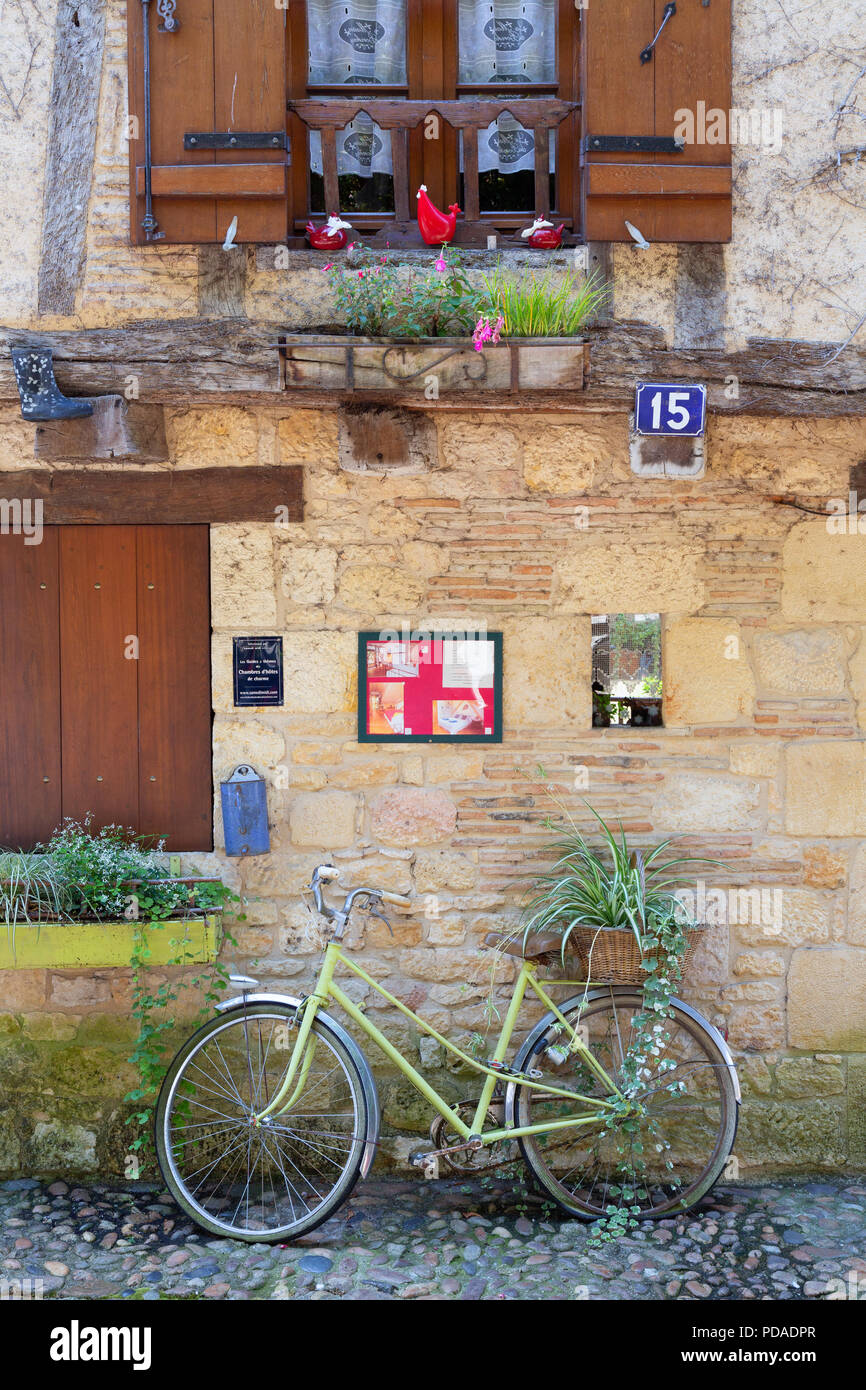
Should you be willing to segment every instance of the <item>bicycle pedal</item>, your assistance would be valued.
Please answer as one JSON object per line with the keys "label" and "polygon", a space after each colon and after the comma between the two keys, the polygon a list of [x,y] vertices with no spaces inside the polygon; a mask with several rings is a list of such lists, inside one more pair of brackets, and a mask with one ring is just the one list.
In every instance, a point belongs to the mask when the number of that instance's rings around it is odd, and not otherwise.
{"label": "bicycle pedal", "polygon": [[424,1150],[412,1151],[408,1156],[409,1166],[421,1169],[424,1180],[434,1180],[439,1178],[439,1160],[437,1154]]}

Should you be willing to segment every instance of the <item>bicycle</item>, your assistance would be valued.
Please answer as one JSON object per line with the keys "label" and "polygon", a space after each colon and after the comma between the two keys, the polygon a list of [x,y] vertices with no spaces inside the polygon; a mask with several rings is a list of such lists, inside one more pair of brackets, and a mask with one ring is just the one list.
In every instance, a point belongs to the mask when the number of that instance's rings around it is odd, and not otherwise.
{"label": "bicycle", "polygon": [[[285,1241],[300,1236],[332,1216],[372,1164],[379,1138],[379,1103],[371,1066],[350,1034],[323,1006],[333,1001],[425,1097],[437,1115],[430,1132],[434,1148],[411,1157],[427,1176],[436,1176],[440,1158],[452,1171],[470,1171],[485,1150],[516,1144],[524,1161],[548,1197],[572,1216],[599,1220],[622,1193],[643,1218],[686,1211],[708,1193],[723,1171],[736,1134],[740,1091],[733,1059],[721,1034],[689,1004],[673,1001],[655,1069],[637,1094],[626,1095],[619,1085],[635,1017],[644,1004],[639,987],[556,980],[583,991],[557,1006],[537,975],[559,947],[552,933],[519,941],[499,933],[488,934],[485,944],[520,958],[519,970],[492,1057],[480,1061],[440,1034],[345,954],[341,946],[353,909],[359,902],[387,923],[382,903],[412,906],[404,896],[363,886],[348,892],[339,910],[324,901],[323,884],[337,880],[338,869],[321,864],[309,884],[317,911],[331,926],[315,989],[301,998],[261,991],[249,976],[231,977],[242,993],[217,1005],[217,1013],[184,1044],[167,1071],[156,1108],[156,1151],[165,1182],[184,1212],[213,1234],[249,1241]],[[450,1104],[334,981],[336,967],[342,966],[484,1079],[478,1099]],[[510,1065],[504,1060],[526,995],[534,995],[548,1011],[531,1030]],[[628,1186],[623,1174],[623,1134],[631,1156],[641,1152],[641,1180]]]}

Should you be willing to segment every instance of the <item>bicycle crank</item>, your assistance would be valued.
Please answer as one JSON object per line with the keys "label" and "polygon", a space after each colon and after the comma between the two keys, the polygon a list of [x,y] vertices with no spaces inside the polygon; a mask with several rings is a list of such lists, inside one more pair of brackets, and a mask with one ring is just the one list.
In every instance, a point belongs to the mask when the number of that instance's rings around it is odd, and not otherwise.
{"label": "bicycle crank", "polygon": [[[459,1174],[476,1174],[495,1169],[516,1158],[514,1142],[506,1140],[498,1141],[488,1147],[483,1146],[477,1137],[470,1140],[463,1140],[444,1117],[437,1117],[430,1127],[430,1139],[434,1146],[434,1150],[423,1155],[423,1159],[442,1161],[446,1167]],[[494,1098],[491,1102],[485,1122],[485,1128],[498,1129],[504,1126],[504,1098]],[[465,1123],[470,1124],[474,1118],[476,1101],[465,1101],[457,1104],[455,1111]]]}

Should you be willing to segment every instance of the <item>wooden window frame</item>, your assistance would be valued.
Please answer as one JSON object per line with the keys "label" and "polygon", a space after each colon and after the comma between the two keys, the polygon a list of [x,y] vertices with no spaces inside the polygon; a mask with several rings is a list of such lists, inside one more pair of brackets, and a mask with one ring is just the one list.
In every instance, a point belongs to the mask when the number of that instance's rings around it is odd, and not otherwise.
{"label": "wooden window frame", "polygon": [[[483,97],[481,84],[458,84],[458,0],[407,0],[407,82],[405,87],[308,87],[307,5],[304,0],[296,0],[288,9],[286,38],[287,56],[288,134],[293,156],[289,174],[288,245],[305,246],[304,227],[311,216],[309,183],[308,128],[299,111],[310,117],[309,98],[323,106],[323,156],[327,160],[326,142],[331,140],[332,160],[334,135],[349,120],[328,121],[328,105],[333,113],[349,104],[363,108],[365,96],[375,119],[391,128],[394,147],[395,213],[349,213],[353,226],[371,245],[423,245],[415,220],[414,193],[423,182],[433,202],[444,209],[458,198],[458,126],[465,114],[464,139],[477,147],[477,134],[490,123],[483,112],[494,98]],[[546,193],[536,177],[536,212],[551,213],[566,226],[566,241],[581,241],[579,155],[581,136],[580,79],[581,18],[572,0],[557,0],[557,84],[516,86],[515,117],[526,103],[568,102],[571,110],[556,122],[556,207],[548,210]],[[454,244],[487,246],[487,234],[498,233],[523,246],[519,231],[532,221],[533,212],[482,212],[470,183],[471,170],[464,168],[464,218],[458,218]],[[424,139],[423,116],[443,106],[442,136],[436,140]],[[401,138],[398,105],[407,107],[408,138]],[[326,212],[334,212],[334,176],[329,187],[326,179]],[[548,146],[536,129],[536,165]]]}

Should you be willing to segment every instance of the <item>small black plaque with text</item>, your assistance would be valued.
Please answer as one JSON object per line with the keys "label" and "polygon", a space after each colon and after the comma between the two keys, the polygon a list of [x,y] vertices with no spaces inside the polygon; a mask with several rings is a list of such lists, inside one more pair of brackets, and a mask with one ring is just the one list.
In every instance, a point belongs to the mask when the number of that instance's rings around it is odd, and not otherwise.
{"label": "small black plaque with text", "polygon": [[282,637],[234,637],[233,642],[233,679],[235,707],[264,706],[283,706],[283,670]]}

